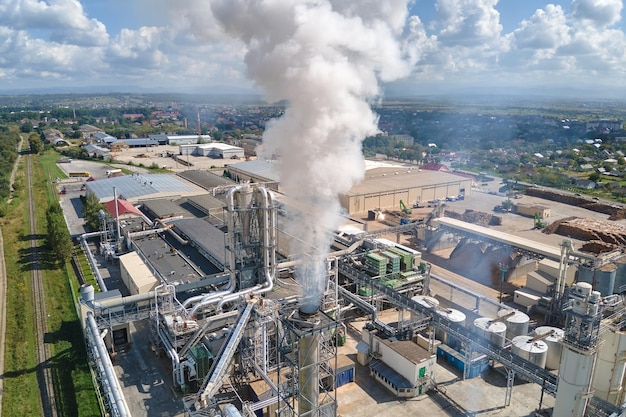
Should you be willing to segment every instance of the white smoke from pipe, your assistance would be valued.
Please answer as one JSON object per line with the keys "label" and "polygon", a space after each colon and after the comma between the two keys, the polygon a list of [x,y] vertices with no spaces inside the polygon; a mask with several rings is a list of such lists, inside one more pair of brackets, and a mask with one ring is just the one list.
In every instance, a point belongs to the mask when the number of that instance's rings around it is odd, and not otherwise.
{"label": "white smoke from pipe", "polygon": [[303,209],[287,228],[288,233],[300,239],[294,252],[308,255],[296,273],[304,289],[303,312],[313,312],[318,308],[325,285],[326,271],[324,262],[332,241],[332,233],[339,225],[340,206],[338,198],[365,176],[361,142],[366,136],[377,134],[377,117],[370,108],[370,102],[380,97],[378,80],[389,81],[408,75],[410,67],[404,60],[396,37],[401,34],[407,19],[407,5],[405,0],[366,0],[355,2],[351,0],[216,0],[211,2],[211,11],[226,33],[242,41],[248,47],[245,60],[250,78],[265,91],[270,101],[286,100],[288,106],[283,116],[269,123],[263,137],[262,159],[277,157],[281,184],[287,195],[296,200]]}

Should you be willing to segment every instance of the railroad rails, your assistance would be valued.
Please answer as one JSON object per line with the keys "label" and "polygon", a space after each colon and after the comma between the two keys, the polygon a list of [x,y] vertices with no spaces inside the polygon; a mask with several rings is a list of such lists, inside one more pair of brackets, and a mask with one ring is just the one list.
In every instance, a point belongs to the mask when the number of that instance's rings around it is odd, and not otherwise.
{"label": "railroad rails", "polygon": [[26,157],[26,172],[28,195],[28,205],[30,229],[31,269],[31,293],[33,305],[35,333],[38,364],[36,368],[37,370],[37,376],[41,397],[42,416],[47,417],[56,417],[58,414],[56,407],[56,403],[52,372],[48,362],[50,356],[50,348],[45,342],[45,336],[47,329],[47,316],[45,304],[45,293],[41,263],[36,218],[35,203],[32,188],[32,179],[31,156]]}

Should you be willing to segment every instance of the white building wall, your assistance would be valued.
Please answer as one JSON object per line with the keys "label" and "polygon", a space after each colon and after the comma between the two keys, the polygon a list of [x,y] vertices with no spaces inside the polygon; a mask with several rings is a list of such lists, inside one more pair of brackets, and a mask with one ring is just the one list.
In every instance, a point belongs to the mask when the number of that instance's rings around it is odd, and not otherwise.
{"label": "white building wall", "polygon": [[381,353],[383,362],[414,385],[417,385],[418,376],[418,366],[407,359],[403,357],[388,346],[378,340],[374,343],[379,343],[379,353]]}

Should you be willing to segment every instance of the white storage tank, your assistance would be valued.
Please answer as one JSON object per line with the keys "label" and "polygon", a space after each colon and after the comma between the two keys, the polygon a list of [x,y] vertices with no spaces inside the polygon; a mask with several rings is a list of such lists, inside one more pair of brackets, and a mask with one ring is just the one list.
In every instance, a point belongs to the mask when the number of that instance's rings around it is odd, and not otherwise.
{"label": "white storage tank", "polygon": [[602,342],[600,345],[595,367],[592,383],[592,387],[596,396],[611,403],[619,406],[624,399],[624,380],[626,373],[626,361],[623,354],[626,350],[626,332],[618,328],[610,328],[602,334]]}
{"label": "white storage tank", "polygon": [[548,345],[542,340],[538,340],[532,341],[533,337],[525,335],[521,335],[519,336],[515,336],[512,340],[512,345],[511,349],[512,353],[540,367],[545,368],[547,359]]}
{"label": "white storage tank", "polygon": [[524,335],[528,335],[530,318],[527,314],[517,310],[508,310],[504,309],[497,312],[498,317],[508,316],[505,321],[507,329],[506,332],[506,338],[510,340],[517,336]]}
{"label": "white storage tank", "polygon": [[[412,297],[412,300],[423,306],[427,308],[434,308],[438,307],[440,303],[439,300],[433,297],[428,296],[424,295],[419,295]],[[410,317],[414,318],[412,313]]]}
{"label": "white storage tank", "polygon": [[[458,310],[449,308],[438,308],[434,311],[439,315],[445,318],[452,323],[464,326],[465,325],[466,315],[462,312]],[[437,329],[436,332],[436,338],[440,340],[445,344],[453,348],[459,347],[460,342],[452,337],[448,337],[447,333],[441,330]]]}
{"label": "white storage tank", "polygon": [[548,326],[541,326],[534,329],[534,334],[538,336],[547,334],[552,332],[552,334],[542,339],[548,345],[548,353],[545,367],[550,370],[554,370],[558,369],[561,361],[562,346],[561,342],[564,337],[564,331],[560,328]]}
{"label": "white storage tank", "polygon": [[424,295],[419,295],[412,297],[412,300],[423,306],[430,308],[438,307],[440,303],[438,299],[436,298]]}
{"label": "white storage tank", "polygon": [[501,347],[503,347],[505,343],[506,328],[505,324],[499,321],[495,322],[491,319],[486,317],[481,317],[474,320],[474,325],[478,331],[479,334],[483,337],[490,340],[493,343]]}

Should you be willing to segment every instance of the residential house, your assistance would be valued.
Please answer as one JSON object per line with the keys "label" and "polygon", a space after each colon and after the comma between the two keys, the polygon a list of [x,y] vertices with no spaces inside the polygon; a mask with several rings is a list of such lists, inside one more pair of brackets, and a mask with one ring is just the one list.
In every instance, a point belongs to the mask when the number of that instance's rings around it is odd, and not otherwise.
{"label": "residential house", "polygon": [[591,190],[596,188],[596,184],[594,181],[581,179],[576,181],[576,187],[583,189]]}

